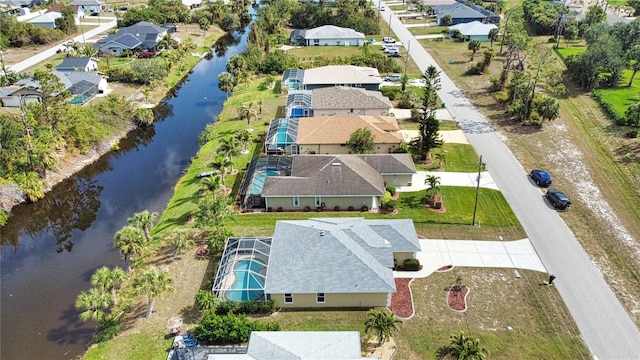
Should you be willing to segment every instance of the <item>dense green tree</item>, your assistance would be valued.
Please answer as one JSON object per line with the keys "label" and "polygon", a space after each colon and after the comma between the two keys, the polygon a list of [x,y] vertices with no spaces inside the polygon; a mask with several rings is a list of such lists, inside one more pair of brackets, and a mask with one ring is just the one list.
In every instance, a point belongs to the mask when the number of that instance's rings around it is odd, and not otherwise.
{"label": "dense green tree", "polygon": [[147,85],[157,80],[162,80],[167,74],[167,69],[163,62],[159,60],[155,59],[150,59],[143,61],[135,61],[130,63],[129,66],[133,71],[136,75],[135,80],[138,83]]}
{"label": "dense green tree", "polygon": [[630,78],[629,82],[627,86],[632,87],[634,79],[638,71],[640,71],[640,44],[631,48],[626,52],[625,56],[631,70],[632,70],[632,74]]}
{"label": "dense green tree", "polygon": [[351,134],[349,139],[346,144],[347,148],[349,149],[350,153],[359,154],[367,154],[371,153],[374,149],[375,145],[375,138],[373,134],[369,128],[360,128],[355,131]]}
{"label": "dense green tree", "polygon": [[550,121],[556,119],[559,115],[560,108],[560,104],[556,100],[555,98],[545,96],[541,101],[537,102],[536,107],[536,111],[540,117],[544,120]]}
{"label": "dense green tree", "polygon": [[123,256],[125,264],[125,268],[129,273],[131,270],[131,261],[133,257],[141,255],[146,245],[144,232],[140,229],[131,225],[127,225],[115,234],[115,245],[120,251]]}
{"label": "dense green tree", "polygon": [[499,36],[499,30],[498,28],[494,28],[490,30],[488,34],[488,37],[490,41],[490,47],[492,48],[495,41],[497,41]]}
{"label": "dense green tree", "polygon": [[448,14],[446,15],[444,15],[441,19],[441,23],[438,25],[444,26],[448,26],[452,24],[452,16]]}
{"label": "dense green tree", "polygon": [[171,241],[174,249],[173,256],[174,260],[179,254],[180,256],[183,252],[192,248],[195,246],[195,242],[192,237],[191,233],[183,229],[184,230],[174,230],[170,235]]}
{"label": "dense green tree", "polygon": [[435,111],[438,107],[438,97],[437,92],[440,88],[440,71],[435,68],[432,64],[425,71],[423,78],[425,82],[425,89],[422,101],[422,114],[419,123],[419,138],[413,142],[413,147],[417,149],[422,161],[426,161],[432,149],[442,146],[442,141],[439,136],[439,122],[436,117]]}
{"label": "dense green tree", "polygon": [[365,333],[373,333],[377,340],[379,345],[381,345],[390,338],[392,333],[398,330],[398,324],[402,322],[400,319],[395,318],[394,314],[386,309],[377,310],[373,309],[367,313],[367,318],[365,322]]}
{"label": "dense green tree", "polygon": [[61,13],[62,17],[55,19],[55,28],[67,34],[73,34],[77,31],[77,27],[76,27],[73,9],[69,6],[62,6]]}
{"label": "dense green tree", "polygon": [[216,306],[220,301],[218,297],[209,290],[199,290],[195,297],[195,303],[198,308],[203,311],[215,311]]}
{"label": "dense green tree", "polygon": [[602,7],[595,5],[590,5],[587,9],[584,19],[582,20],[587,27],[594,26],[592,25],[603,23],[606,21],[607,17],[606,13]]}
{"label": "dense green tree", "polygon": [[119,267],[110,268],[106,266],[100,268],[92,275],[91,280],[92,285],[96,286],[103,292],[111,294],[111,301],[114,305],[117,304],[117,290],[120,285],[124,282],[127,277],[127,275],[125,271]]}
{"label": "dense green tree", "polygon": [[263,323],[256,320],[250,320],[244,315],[237,315],[230,313],[224,316],[220,316],[211,311],[205,311],[197,326],[193,331],[194,335],[201,341],[210,345],[217,345],[238,344],[247,342],[252,331],[278,331],[281,327],[276,323]]}
{"label": "dense green tree", "polygon": [[473,61],[475,54],[481,48],[481,44],[480,40],[474,39],[475,40],[470,40],[468,44],[468,49],[472,51],[471,60],[472,61]]}
{"label": "dense green tree", "polygon": [[144,316],[148,318],[152,313],[154,305],[156,299],[164,293],[173,290],[172,284],[173,280],[170,276],[167,271],[159,271],[157,268],[153,267],[145,270],[133,280],[133,285],[134,291],[138,294],[142,294],[146,295],[148,300],[147,310]]}
{"label": "dense green tree", "polygon": [[625,115],[627,119],[627,124],[630,125],[637,127],[640,126],[640,102],[636,102],[629,106],[625,112]]}

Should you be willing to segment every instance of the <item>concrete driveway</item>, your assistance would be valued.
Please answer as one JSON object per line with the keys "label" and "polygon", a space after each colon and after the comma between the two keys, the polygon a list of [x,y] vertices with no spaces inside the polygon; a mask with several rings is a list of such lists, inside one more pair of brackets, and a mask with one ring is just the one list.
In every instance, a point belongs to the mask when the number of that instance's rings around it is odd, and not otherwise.
{"label": "concrete driveway", "polygon": [[417,253],[417,258],[423,267],[419,272],[394,272],[394,278],[420,278],[428,276],[442,267],[450,265],[464,267],[506,268],[525,269],[546,272],[545,268],[528,238],[514,241],[485,241],[463,240],[443,240],[421,239],[420,244],[423,250]]}

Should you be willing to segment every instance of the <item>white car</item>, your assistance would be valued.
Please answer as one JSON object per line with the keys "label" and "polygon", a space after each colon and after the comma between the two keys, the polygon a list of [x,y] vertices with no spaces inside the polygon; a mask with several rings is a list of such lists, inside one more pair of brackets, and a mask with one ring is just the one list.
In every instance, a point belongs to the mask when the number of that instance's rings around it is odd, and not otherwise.
{"label": "white car", "polygon": [[384,37],[383,40],[384,43],[394,43],[397,41],[392,37]]}

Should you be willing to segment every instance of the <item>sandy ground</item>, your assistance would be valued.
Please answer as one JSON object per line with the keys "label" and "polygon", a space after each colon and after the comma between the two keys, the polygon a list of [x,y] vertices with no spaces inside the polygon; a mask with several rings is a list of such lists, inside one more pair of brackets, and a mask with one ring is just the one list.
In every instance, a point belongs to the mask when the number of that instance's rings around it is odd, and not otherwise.
{"label": "sandy ground", "polygon": [[368,357],[376,358],[382,360],[388,360],[392,359],[396,351],[396,344],[393,338],[392,338],[380,346],[376,346],[378,341],[374,340],[370,340],[367,348],[363,349],[363,353]]}

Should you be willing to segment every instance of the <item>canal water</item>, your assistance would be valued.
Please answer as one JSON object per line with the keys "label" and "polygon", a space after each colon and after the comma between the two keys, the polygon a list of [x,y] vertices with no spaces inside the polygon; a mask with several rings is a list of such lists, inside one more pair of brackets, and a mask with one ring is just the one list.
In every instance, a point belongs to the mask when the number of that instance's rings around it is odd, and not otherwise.
{"label": "canal water", "polygon": [[131,132],[120,144],[120,150],[109,153],[71,178],[59,184],[39,202],[16,207],[7,225],[0,229],[1,305],[0,359],[72,359],[84,352],[93,334],[93,323],[82,323],[74,306],[75,296],[91,287],[90,278],[93,272],[101,266],[123,265],[120,255],[113,245],[115,233],[127,224],[127,218],[144,209],[161,213],[172,195],[173,187],[198,150],[197,136],[221,111],[226,96],[218,89],[217,75],[224,71],[229,57],[245,50],[246,34],[236,34],[221,39],[215,44],[210,55],[196,66],[183,84],[155,109],[156,121],[152,127]]}

